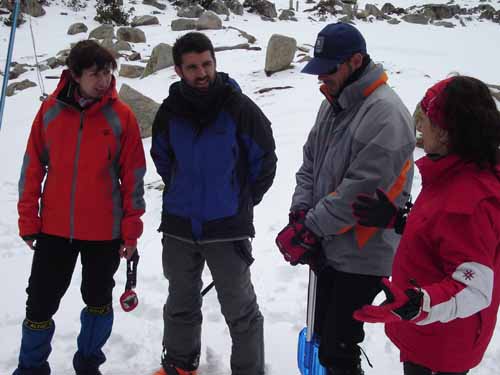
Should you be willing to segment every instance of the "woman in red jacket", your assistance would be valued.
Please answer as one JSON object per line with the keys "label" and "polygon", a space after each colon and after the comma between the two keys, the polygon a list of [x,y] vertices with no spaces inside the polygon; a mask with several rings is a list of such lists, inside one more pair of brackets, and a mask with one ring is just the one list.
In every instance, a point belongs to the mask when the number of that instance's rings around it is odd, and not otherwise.
{"label": "woman in red jacket", "polygon": [[[500,175],[498,152],[500,141],[500,116],[490,92],[485,84],[471,77],[457,76],[441,81],[429,89],[421,102],[423,117],[416,127],[423,135],[424,150],[428,154],[416,162],[422,177],[422,190],[410,213],[394,260],[392,281],[382,280],[387,300],[379,306],[366,305],[354,313],[355,318],[365,322],[383,322],[388,336],[400,350],[405,375],[465,374],[481,361],[493,333],[500,301]],[[389,227],[399,222],[403,214],[387,198],[383,192],[377,191],[377,198],[360,196],[353,207],[361,225]]]}
{"label": "woman in red jacket", "polygon": [[106,359],[102,349],[111,334],[113,322],[112,291],[115,284],[113,277],[118,268],[121,257],[131,258],[136,250],[136,245],[143,228],[141,217],[145,209],[143,179],[145,171],[145,157],[138,124],[130,108],[118,98],[113,73],[117,63],[110,52],[91,39],[76,43],[70,52],[67,62],[69,69],[64,71],[55,92],[43,102],[32,126],[23,162],[19,184],[19,234],[29,247],[34,250],[32,266],[27,290],[26,317],[23,323],[19,363],[13,375],[49,375],[51,371],[48,360],[55,327],[53,317],[70,283],[79,256],[82,266],[81,294],[85,305],[80,315],[81,327],[73,363],[77,375],[101,375],[99,367]]}

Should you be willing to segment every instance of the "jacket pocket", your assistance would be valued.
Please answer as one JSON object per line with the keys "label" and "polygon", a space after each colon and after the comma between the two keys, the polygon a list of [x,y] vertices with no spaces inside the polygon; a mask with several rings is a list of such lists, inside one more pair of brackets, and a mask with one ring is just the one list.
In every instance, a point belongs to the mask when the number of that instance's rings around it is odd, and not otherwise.
{"label": "jacket pocket", "polygon": [[234,248],[236,252],[247,265],[249,268],[254,261],[254,259],[252,255],[252,248],[251,243],[249,239],[244,239],[246,240],[242,240],[234,241]]}

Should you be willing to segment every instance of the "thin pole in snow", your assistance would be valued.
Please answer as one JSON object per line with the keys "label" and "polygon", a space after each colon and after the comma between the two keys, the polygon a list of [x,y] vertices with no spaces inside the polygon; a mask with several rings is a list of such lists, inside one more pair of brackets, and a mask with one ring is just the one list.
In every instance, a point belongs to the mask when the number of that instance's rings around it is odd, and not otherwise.
{"label": "thin pole in snow", "polygon": [[8,49],[6,63],[4,73],[4,77],[2,86],[2,90],[0,98],[0,131],[2,125],[3,113],[5,104],[7,84],[9,79],[10,66],[11,62],[14,43],[15,36],[15,32],[17,27],[17,21],[19,13],[20,5],[20,0],[15,0],[15,6],[13,12],[13,22],[12,22]]}

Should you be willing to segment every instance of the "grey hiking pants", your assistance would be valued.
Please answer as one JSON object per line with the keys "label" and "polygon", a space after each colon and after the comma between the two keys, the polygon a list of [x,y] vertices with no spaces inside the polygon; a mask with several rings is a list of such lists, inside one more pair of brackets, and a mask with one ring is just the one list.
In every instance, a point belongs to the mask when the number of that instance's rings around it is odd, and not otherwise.
{"label": "grey hiking pants", "polygon": [[260,313],[250,275],[249,262],[251,248],[249,240],[245,240],[199,244],[182,241],[165,235],[163,243],[163,268],[165,277],[169,280],[169,294],[164,309],[164,352],[163,365],[171,364],[187,370],[193,370],[197,368],[201,348],[202,298],[200,294],[202,286],[201,274],[206,261],[212,275],[223,315],[229,328],[232,341],[231,365],[232,375],[264,375],[263,317]]}

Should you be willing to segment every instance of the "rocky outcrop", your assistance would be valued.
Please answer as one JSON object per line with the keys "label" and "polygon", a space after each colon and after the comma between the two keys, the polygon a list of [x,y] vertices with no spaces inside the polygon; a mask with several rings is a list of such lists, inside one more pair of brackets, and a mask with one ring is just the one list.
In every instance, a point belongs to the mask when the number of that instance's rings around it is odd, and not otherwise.
{"label": "rocky outcrop", "polygon": [[297,44],[296,40],[293,38],[277,34],[273,34],[268,43],[266,55],[265,68],[265,73],[269,75],[282,70],[289,68],[295,55]]}
{"label": "rocky outcrop", "polygon": [[156,114],[160,106],[160,104],[136,90],[126,84],[122,84],[119,93],[119,97],[130,106],[136,117],[140,128],[142,138],[151,136],[152,132],[152,125]]}

